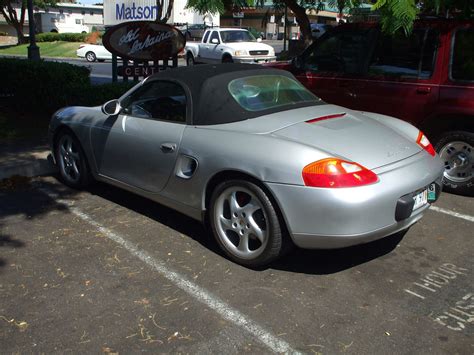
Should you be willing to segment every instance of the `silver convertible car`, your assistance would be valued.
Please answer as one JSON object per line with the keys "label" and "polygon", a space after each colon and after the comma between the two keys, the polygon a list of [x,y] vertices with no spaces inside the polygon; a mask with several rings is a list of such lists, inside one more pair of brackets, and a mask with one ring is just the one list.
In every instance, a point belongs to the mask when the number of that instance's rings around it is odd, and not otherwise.
{"label": "silver convertible car", "polygon": [[209,225],[219,245],[229,258],[248,267],[262,266],[282,255],[288,244],[305,248],[338,248],[369,242],[407,229],[420,219],[428,208],[439,196],[443,166],[426,137],[415,127],[398,119],[327,104],[307,90],[287,71],[240,64],[222,64],[170,69],[143,80],[120,98],[106,103],[101,107],[68,107],[55,113],[50,124],[50,141],[62,180],[71,187],[82,188],[93,179],[109,183],[149,198]]}

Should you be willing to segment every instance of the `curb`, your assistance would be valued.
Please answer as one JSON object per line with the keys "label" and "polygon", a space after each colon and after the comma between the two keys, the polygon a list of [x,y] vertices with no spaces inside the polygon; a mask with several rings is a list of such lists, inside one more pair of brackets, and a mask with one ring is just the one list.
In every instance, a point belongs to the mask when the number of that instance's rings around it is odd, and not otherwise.
{"label": "curb", "polygon": [[30,177],[51,175],[57,172],[57,168],[54,164],[51,154],[49,154],[44,158],[39,158],[29,161],[19,163],[15,164],[0,164],[0,180],[8,179],[14,176]]}

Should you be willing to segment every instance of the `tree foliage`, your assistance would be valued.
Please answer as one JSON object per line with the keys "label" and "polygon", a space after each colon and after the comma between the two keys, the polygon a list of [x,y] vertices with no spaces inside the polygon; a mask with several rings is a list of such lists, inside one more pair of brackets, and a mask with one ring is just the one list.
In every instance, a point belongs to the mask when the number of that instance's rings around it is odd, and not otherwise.
{"label": "tree foliage", "polygon": [[[383,31],[387,33],[392,34],[402,30],[407,35],[412,31],[414,21],[420,13],[425,13],[447,17],[470,18],[474,15],[474,0],[327,0],[329,6],[337,8],[340,14],[347,9],[351,9],[360,6],[361,3],[373,3],[372,10],[378,10]],[[311,34],[310,25],[306,10],[311,9],[318,11],[324,9],[324,4],[323,0],[273,0],[275,10],[274,13],[277,17],[282,15],[282,9],[286,6],[292,11],[297,20],[303,35],[307,41],[311,41]],[[247,3],[243,0],[188,0],[188,7],[195,9],[201,13],[212,12],[217,12],[222,13],[226,10],[231,9],[235,10],[241,8],[245,8]],[[264,1],[257,0],[253,3],[257,6],[263,6]]]}
{"label": "tree foliage", "polygon": [[[17,33],[18,44],[25,43],[25,37],[23,32],[23,28],[25,20],[27,9],[27,0],[16,1],[14,0],[0,0],[0,12],[3,16],[8,24],[14,27]],[[54,6],[59,0],[33,0],[33,5],[37,7],[44,8],[48,6]],[[15,9],[17,8],[18,4],[20,4],[20,10],[18,15]]]}

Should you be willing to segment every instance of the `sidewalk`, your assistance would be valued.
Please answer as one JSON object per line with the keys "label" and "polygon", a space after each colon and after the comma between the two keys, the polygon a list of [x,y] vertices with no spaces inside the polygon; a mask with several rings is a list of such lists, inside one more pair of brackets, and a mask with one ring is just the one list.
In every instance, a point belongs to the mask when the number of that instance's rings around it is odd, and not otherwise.
{"label": "sidewalk", "polygon": [[48,145],[43,141],[38,142],[26,141],[14,142],[0,143],[0,180],[11,178],[16,175],[28,177],[47,175],[52,174],[56,172],[56,168],[52,162],[52,158],[48,157],[50,153]]}

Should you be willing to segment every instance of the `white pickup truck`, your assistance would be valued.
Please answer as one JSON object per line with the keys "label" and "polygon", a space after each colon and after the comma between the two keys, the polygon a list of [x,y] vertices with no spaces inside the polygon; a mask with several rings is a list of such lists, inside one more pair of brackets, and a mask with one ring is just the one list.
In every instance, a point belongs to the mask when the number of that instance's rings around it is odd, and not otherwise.
{"label": "white pickup truck", "polygon": [[228,28],[209,28],[204,34],[201,43],[187,43],[185,47],[186,57],[186,61],[188,66],[198,63],[224,63],[228,62],[247,63],[268,63],[276,60],[274,49],[270,46],[261,42],[261,39],[257,39],[248,31],[244,29]]}

